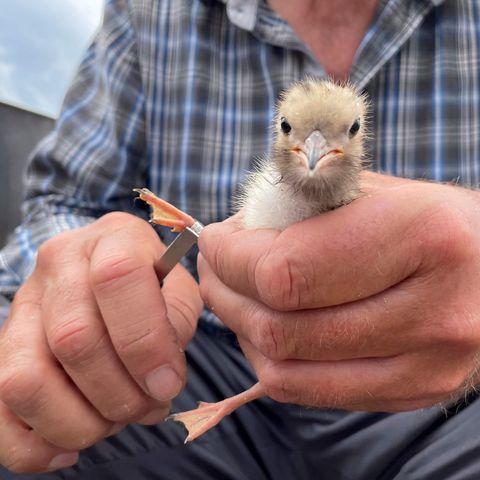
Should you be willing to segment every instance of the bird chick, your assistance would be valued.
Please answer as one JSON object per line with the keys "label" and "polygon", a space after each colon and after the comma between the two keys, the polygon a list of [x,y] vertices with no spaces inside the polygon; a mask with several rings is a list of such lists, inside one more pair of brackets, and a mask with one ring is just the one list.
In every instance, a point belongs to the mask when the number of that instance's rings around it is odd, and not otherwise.
{"label": "bird chick", "polygon": [[291,224],[351,202],[359,193],[359,174],[363,165],[363,144],[367,103],[365,97],[361,95],[349,84],[339,85],[329,81],[313,79],[307,79],[295,84],[280,96],[273,125],[275,140],[270,157],[260,161],[256,170],[248,176],[236,201],[236,207],[243,210],[245,228],[274,228],[283,230]]}
{"label": "bird chick", "polygon": [[[349,203],[359,195],[359,174],[363,166],[363,141],[365,134],[366,99],[349,84],[340,85],[327,81],[308,79],[295,84],[281,95],[274,121],[275,142],[270,157],[259,162],[258,168],[248,176],[236,201],[236,206],[243,211],[243,224],[246,229],[265,228],[284,229],[294,223]],[[199,402],[198,409],[174,414],[168,417],[184,424],[188,431],[186,442],[193,440],[217,424],[227,415],[246,403],[266,395],[262,383],[257,383],[246,391],[216,403]],[[165,207],[165,203],[143,188],[138,191],[153,208],[152,222],[177,227],[181,223],[190,221],[182,211],[180,216],[172,206]],[[171,219],[172,212],[176,219]]]}

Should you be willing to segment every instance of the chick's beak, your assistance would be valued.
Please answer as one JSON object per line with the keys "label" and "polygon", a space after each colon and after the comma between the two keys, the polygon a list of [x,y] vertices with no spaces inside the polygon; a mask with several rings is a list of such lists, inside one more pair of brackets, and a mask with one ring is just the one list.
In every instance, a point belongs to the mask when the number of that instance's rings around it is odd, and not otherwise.
{"label": "chick's beak", "polygon": [[314,130],[306,139],[304,143],[304,149],[299,149],[305,154],[309,169],[313,171],[320,160],[328,156],[344,153],[341,149],[332,149],[323,135],[319,130]]}
{"label": "chick's beak", "polygon": [[325,138],[322,133],[318,130],[314,130],[305,140],[305,148],[309,167],[312,171],[314,169],[317,162],[328,150],[327,146],[327,142]]}

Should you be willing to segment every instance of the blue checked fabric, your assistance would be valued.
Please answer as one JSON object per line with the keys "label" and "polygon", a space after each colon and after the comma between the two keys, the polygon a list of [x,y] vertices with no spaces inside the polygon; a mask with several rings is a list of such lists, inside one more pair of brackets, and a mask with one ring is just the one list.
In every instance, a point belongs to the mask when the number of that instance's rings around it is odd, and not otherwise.
{"label": "blue checked fabric", "polygon": [[[132,188],[146,186],[206,224],[224,219],[231,213],[231,199],[240,181],[256,159],[269,151],[271,140],[269,128],[277,96],[282,89],[306,75],[325,77],[325,72],[287,24],[269,9],[264,0],[109,0],[106,6],[103,26],[85,56],[66,99],[55,130],[38,147],[29,166],[26,182],[25,218],[0,254],[0,293],[1,315],[6,316],[9,300],[34,267],[37,248],[43,241],[65,230],[80,227],[115,209],[145,215],[133,202]],[[480,6],[478,0],[380,0],[378,11],[356,55],[350,79],[369,95],[372,104],[370,121],[373,138],[368,147],[372,168],[396,175],[445,181],[454,180],[469,186],[479,185],[480,71]],[[187,263],[195,270],[194,254]]]}

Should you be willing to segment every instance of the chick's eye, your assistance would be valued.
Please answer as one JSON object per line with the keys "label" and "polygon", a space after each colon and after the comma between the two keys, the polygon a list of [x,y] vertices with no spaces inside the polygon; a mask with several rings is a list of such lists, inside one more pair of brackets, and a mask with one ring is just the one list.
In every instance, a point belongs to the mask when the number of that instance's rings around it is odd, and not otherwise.
{"label": "chick's eye", "polygon": [[292,128],[290,124],[288,122],[285,117],[282,117],[281,120],[280,126],[283,133],[286,134],[290,133],[290,132]]}
{"label": "chick's eye", "polygon": [[357,118],[350,128],[348,132],[349,139],[355,136],[358,132],[360,128],[360,120],[358,119]]}

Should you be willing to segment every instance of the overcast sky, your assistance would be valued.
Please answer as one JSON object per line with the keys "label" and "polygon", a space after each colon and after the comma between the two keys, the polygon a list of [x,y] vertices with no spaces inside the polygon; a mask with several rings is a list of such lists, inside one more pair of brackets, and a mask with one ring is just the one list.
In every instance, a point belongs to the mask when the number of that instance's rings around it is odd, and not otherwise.
{"label": "overcast sky", "polygon": [[103,0],[12,0],[2,2],[0,13],[0,100],[26,107],[54,116],[58,115],[65,92],[83,54],[100,23],[103,7]]}

